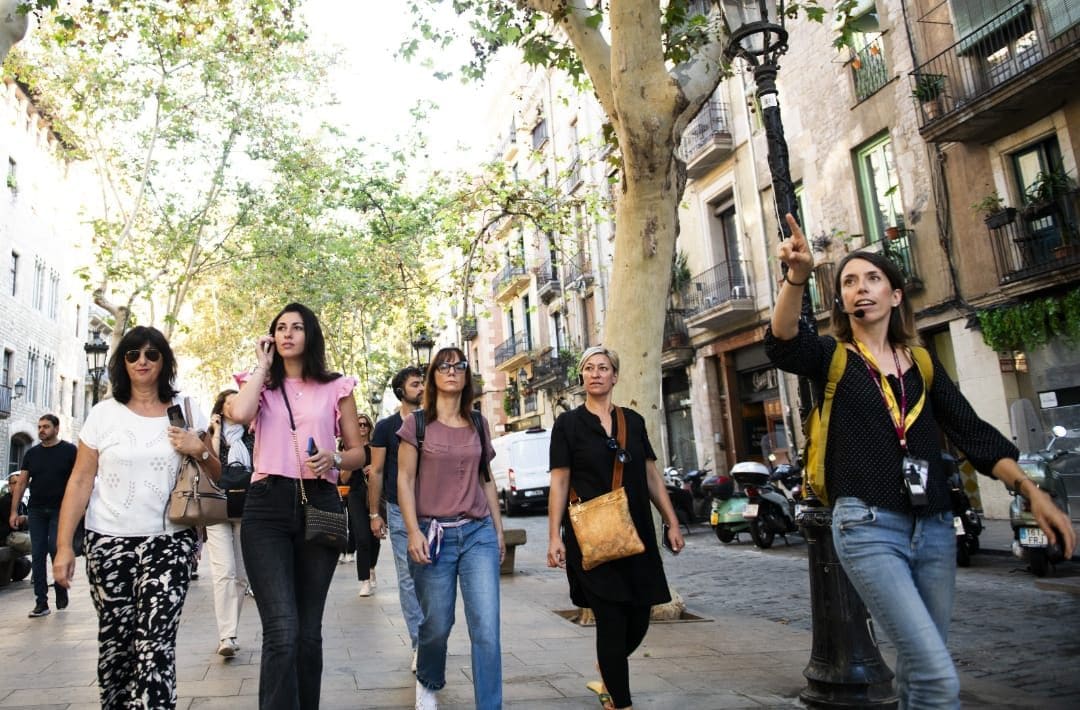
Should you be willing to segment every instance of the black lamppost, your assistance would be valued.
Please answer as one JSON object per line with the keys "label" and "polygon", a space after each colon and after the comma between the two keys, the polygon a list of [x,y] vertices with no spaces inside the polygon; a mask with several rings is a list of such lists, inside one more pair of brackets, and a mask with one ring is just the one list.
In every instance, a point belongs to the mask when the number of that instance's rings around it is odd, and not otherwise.
{"label": "black lamppost", "polygon": [[[813,640],[811,659],[803,673],[809,683],[799,697],[810,707],[891,707],[898,703],[892,689],[892,672],[884,662],[870,630],[870,615],[838,562],[831,533],[831,511],[813,497],[804,500],[797,518],[807,540],[812,610]],[[752,70],[767,140],[767,154],[782,238],[791,236],[784,216],[787,212],[800,219],[789,169],[788,151],[781,118],[776,85],[779,58],[786,52],[788,35],[784,25],[785,15],[784,0],[719,0],[729,40],[725,54],[729,59],[742,58]],[[806,378],[800,378],[799,388],[803,422],[819,398]],[[809,291],[804,288],[801,312],[802,326],[816,333]]]}
{"label": "black lamppost", "polygon": [[95,330],[92,334],[91,340],[84,344],[88,373],[92,383],[92,404],[96,405],[99,401],[100,393],[100,384],[105,372],[105,366],[109,345],[101,337],[100,331]]}
{"label": "black lamppost", "polygon": [[[378,416],[383,399],[383,394],[381,390],[376,389],[372,391],[369,399],[373,412],[376,417]],[[374,432],[368,432],[369,436]]]}
{"label": "black lamppost", "polygon": [[435,343],[429,334],[426,328],[421,328],[415,338],[410,342],[415,354],[417,364],[420,368],[425,370],[430,362],[431,356]]}

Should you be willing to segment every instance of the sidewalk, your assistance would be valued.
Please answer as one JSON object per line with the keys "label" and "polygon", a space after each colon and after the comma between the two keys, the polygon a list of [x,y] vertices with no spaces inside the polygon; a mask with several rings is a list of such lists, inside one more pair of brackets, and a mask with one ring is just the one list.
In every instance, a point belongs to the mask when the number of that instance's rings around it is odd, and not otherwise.
{"label": "sidewalk", "polygon": [[[730,615],[703,621],[652,625],[644,644],[630,659],[635,708],[678,709],[799,708],[798,695],[806,685],[801,673],[809,658],[812,636],[806,631],[746,615]],[[507,708],[598,708],[596,698],[584,685],[594,677],[593,630],[573,625],[554,612],[569,607],[564,574],[543,565],[544,547],[533,540],[518,549],[517,574],[502,579],[504,700]],[[412,708],[414,677],[409,670],[410,652],[399,609],[391,559],[383,554],[378,567],[379,583],[374,597],[358,598],[353,565],[338,565],[324,622],[323,708]],[[0,621],[8,632],[0,636],[0,652],[7,662],[0,668],[0,707],[87,710],[98,707],[96,684],[96,621],[81,569],[69,608],[41,619],[27,619],[33,596],[27,581],[0,590]],[[235,710],[257,706],[259,625],[254,604],[245,606],[240,629],[241,653],[229,662],[217,656],[209,568],[204,558],[201,579],[193,583],[184,612],[178,644],[179,708]],[[446,687],[440,694],[441,706],[448,709],[473,707],[465,617],[459,606],[458,621],[451,638]],[[1047,710],[1055,705],[997,683],[962,675],[964,707],[1036,707]]]}

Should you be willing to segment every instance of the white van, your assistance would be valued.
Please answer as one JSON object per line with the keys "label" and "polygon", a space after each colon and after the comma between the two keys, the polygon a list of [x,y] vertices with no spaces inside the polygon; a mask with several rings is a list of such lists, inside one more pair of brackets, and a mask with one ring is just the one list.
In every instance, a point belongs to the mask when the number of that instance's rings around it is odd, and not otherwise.
{"label": "white van", "polygon": [[503,513],[508,516],[525,509],[537,509],[546,510],[550,484],[549,449],[551,432],[538,426],[525,431],[511,433],[492,439],[492,446],[497,454],[491,463],[492,472]]}

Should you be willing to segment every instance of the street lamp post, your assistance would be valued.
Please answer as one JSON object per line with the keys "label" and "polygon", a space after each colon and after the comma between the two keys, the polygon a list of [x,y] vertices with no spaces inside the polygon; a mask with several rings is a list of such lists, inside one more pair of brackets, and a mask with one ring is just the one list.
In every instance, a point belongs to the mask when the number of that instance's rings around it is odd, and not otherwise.
{"label": "street lamp post", "polygon": [[[372,407],[373,412],[376,417],[378,416],[383,399],[383,395],[382,390],[374,389],[369,397],[369,401]],[[369,435],[373,434],[369,431]]]}
{"label": "street lamp post", "polygon": [[[799,696],[810,707],[874,708],[895,706],[897,701],[892,689],[892,672],[884,662],[870,630],[870,615],[838,562],[831,532],[831,511],[812,496],[802,502],[797,518],[807,541],[811,597],[813,638],[811,658],[803,674],[809,684]],[[787,50],[788,34],[784,26],[785,12],[783,0],[719,0],[728,37],[727,58],[742,58],[752,70],[767,140],[767,152],[779,225],[783,239],[791,235],[783,215],[787,212],[800,219],[789,169],[788,153],[779,106],[776,80],[779,59]],[[819,398],[806,378],[799,378],[803,421]],[[802,327],[817,332],[808,288],[804,289],[801,312]]]}
{"label": "street lamp post", "polygon": [[96,405],[99,401],[100,395],[100,384],[105,371],[105,366],[109,345],[101,337],[100,331],[95,330],[92,334],[91,340],[84,344],[88,374],[92,382],[92,404]]}
{"label": "street lamp post", "polygon": [[430,362],[431,356],[435,343],[429,334],[426,328],[421,328],[415,338],[410,342],[414,352],[417,364],[420,368],[425,370]]}

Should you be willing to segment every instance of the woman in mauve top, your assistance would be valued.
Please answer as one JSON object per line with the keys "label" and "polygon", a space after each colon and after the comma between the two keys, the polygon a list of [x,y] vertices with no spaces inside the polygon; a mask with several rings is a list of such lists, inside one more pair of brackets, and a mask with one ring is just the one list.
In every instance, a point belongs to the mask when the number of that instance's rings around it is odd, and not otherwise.
{"label": "woman in mauve top", "polygon": [[[479,416],[479,431],[472,417],[472,379],[469,364],[460,348],[452,347],[439,350],[427,371],[422,408],[406,418],[398,432],[398,500],[408,536],[410,567],[423,616],[418,639],[416,709],[437,708],[436,692],[445,685],[447,642],[453,623],[459,577],[471,643],[471,661],[476,708],[502,708],[499,570],[505,551],[501,518],[488,463],[494,456],[485,420]],[[417,414],[426,422],[418,469]]]}
{"label": "woman in mauve top", "polygon": [[[256,349],[257,365],[250,373],[236,378],[241,387],[231,406],[233,418],[243,425],[255,421],[254,470],[245,502],[241,530],[243,558],[262,623],[263,635],[259,689],[259,708],[316,710],[319,706],[322,666],[321,624],[326,597],[339,554],[333,548],[305,541],[301,485],[309,503],[322,510],[342,510],[337,484],[339,469],[360,469],[367,463],[361,442],[355,403],[351,395],[357,380],[326,371],[324,338],[316,315],[305,306],[291,302],[272,321],[268,335],[260,338]],[[318,452],[310,457],[307,452],[309,438],[313,439]],[[344,449],[337,453],[336,439],[340,436]]]}

